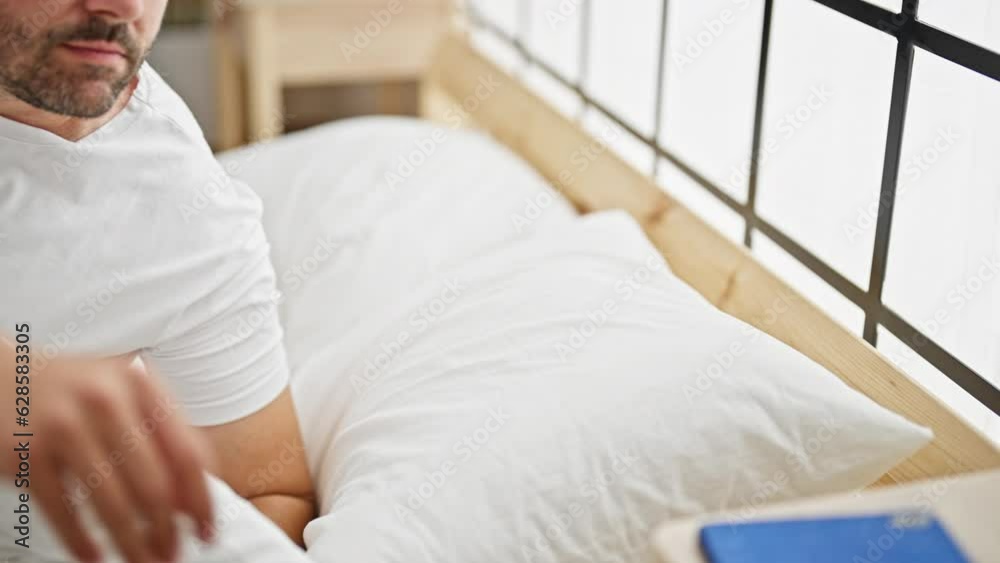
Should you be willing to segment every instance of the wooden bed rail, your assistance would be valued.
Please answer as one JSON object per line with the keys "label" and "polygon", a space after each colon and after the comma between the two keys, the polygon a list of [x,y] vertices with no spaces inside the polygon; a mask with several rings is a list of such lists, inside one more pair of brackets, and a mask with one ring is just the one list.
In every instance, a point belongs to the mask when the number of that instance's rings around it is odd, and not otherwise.
{"label": "wooden bed rail", "polygon": [[[760,328],[820,363],[854,388],[902,416],[933,429],[935,437],[932,443],[887,473],[879,483],[904,482],[1000,467],[1000,449],[861,339],[850,333],[754,259],[743,247],[734,244],[663,191],[649,178],[608,150],[593,154],[585,173],[578,173],[572,157],[583,147],[594,146],[595,138],[473,49],[465,38],[453,34],[442,42],[420,87],[423,116],[455,125],[461,115],[466,126],[485,129],[531,164],[583,213],[619,207],[634,215],[676,274],[722,310]],[[485,79],[498,85],[488,93],[480,86]]]}

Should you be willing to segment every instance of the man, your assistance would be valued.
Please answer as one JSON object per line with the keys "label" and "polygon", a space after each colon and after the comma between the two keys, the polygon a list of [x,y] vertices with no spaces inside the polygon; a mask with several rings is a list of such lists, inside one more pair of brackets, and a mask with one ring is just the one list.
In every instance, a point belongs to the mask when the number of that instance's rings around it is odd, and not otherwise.
{"label": "man", "polygon": [[[0,473],[42,511],[73,557],[94,562],[103,555],[81,516],[81,506],[93,507],[123,558],[130,562],[171,561],[178,555],[178,514],[195,519],[201,539],[211,540],[213,512],[204,473],[213,457],[215,473],[301,544],[303,527],[314,515],[313,492],[304,455],[289,455],[302,441],[288,387],[287,367],[274,305],[275,281],[260,223],[260,201],[244,186],[228,180],[212,155],[184,102],[143,62],[160,28],[167,0],[0,0],[0,437],[3,449]],[[5,513],[2,528],[14,527],[16,515]]]}

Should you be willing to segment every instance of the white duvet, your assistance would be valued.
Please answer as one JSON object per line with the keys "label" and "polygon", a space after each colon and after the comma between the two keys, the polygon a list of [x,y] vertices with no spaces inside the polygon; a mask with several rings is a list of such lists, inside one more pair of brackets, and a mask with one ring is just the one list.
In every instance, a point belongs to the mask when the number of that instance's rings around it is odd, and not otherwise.
{"label": "white duvet", "polygon": [[[212,545],[201,544],[192,534],[193,527],[189,520],[181,518],[177,521],[184,532],[179,562],[188,563],[306,563],[310,561],[300,548],[288,539],[280,529],[225,484],[214,478],[209,478],[209,490],[216,512],[214,526],[218,533],[218,540]],[[0,561],[7,563],[70,563],[74,560],[61,545],[44,516],[36,511],[30,515],[28,549],[13,543],[22,536],[11,524],[0,527]],[[117,556],[109,537],[98,523],[96,516],[88,509],[82,513],[104,556],[103,563],[123,563],[122,559]],[[0,488],[0,514],[12,519],[17,503],[17,495],[23,492],[5,483]]]}
{"label": "white duvet", "polygon": [[[653,561],[647,538],[652,527],[667,518],[719,509],[750,516],[764,502],[863,487],[927,442],[929,434],[850,389],[832,374],[770,337],[721,313],[676,278],[634,222],[619,211],[580,218],[530,167],[484,135],[450,130],[412,120],[377,118],[338,123],[279,141],[258,154],[243,153],[243,178],[260,188],[284,298],[282,304],[296,400],[321,501],[321,516],[305,530],[310,557],[321,562],[413,563],[543,561]],[[777,315],[788,303],[773,303]]]}

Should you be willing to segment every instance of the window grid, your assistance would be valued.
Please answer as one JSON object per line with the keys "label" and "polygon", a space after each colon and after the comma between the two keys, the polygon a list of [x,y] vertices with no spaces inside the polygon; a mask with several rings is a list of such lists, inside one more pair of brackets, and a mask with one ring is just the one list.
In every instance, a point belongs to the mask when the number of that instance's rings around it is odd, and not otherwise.
{"label": "window grid", "polygon": [[643,135],[627,122],[589,95],[582,86],[588,60],[591,0],[580,0],[582,19],[579,48],[582,80],[576,84],[530,52],[519,38],[510,36],[475,10],[470,10],[471,22],[510,43],[520,52],[527,63],[537,67],[580,97],[586,107],[597,109],[617,125],[650,147],[656,155],[667,160],[745,220],[744,244],[751,248],[754,232],[762,233],[851,301],[863,309],[865,314],[864,339],[875,346],[879,325],[893,334],[996,414],[1000,414],[1000,390],[885,305],[882,300],[903,139],[915,46],[994,80],[1000,81],[1000,54],[935,28],[918,20],[919,0],[904,0],[902,10],[898,13],[858,0],[812,0],[854,20],[897,38],[886,146],[884,155],[873,257],[868,292],[862,289],[757,213],[755,209],[760,148],[773,6],[773,0],[765,0],[755,110],[747,203],[741,203],[658,143],[665,91],[669,85],[664,84],[668,11],[668,0],[663,0],[659,33],[658,74],[654,132],[652,136]]}

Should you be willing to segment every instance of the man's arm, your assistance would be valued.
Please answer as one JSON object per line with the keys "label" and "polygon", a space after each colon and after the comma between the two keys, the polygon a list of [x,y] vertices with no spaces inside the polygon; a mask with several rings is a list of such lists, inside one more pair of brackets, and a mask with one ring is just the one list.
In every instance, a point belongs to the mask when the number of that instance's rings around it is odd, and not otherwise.
{"label": "man's arm", "polygon": [[262,410],[243,419],[227,424],[201,429],[214,447],[219,463],[219,476],[240,495],[248,500],[273,521],[297,544],[304,547],[303,530],[316,513],[315,497],[301,434],[290,391],[286,389],[276,400]]}
{"label": "man's arm", "polygon": [[314,497],[303,442],[289,388],[289,370],[279,312],[281,297],[276,288],[277,277],[270,260],[270,247],[260,221],[260,201],[243,183],[235,182],[212,199],[211,212],[192,225],[193,232],[201,234],[208,249],[196,251],[187,265],[191,286],[179,293],[183,307],[168,323],[156,342],[142,350],[143,362],[155,373],[163,376],[191,421],[208,438],[218,461],[218,476],[238,494],[252,502],[300,545],[304,528],[314,513]]}

